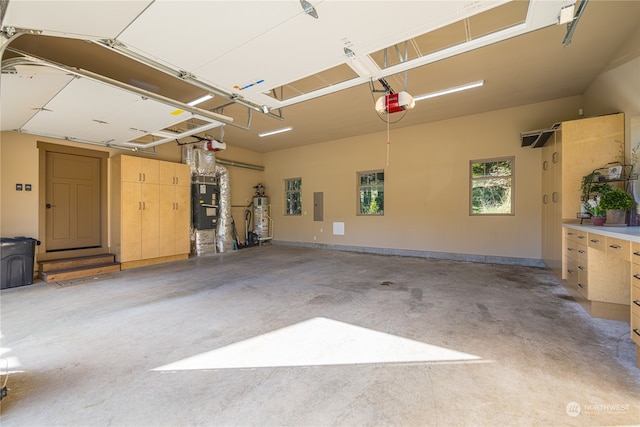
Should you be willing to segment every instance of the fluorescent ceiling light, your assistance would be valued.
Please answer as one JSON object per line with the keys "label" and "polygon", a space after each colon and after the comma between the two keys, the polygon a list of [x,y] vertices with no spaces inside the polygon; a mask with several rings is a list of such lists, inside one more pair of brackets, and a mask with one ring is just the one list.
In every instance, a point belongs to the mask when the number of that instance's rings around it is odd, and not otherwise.
{"label": "fluorescent ceiling light", "polygon": [[213,98],[213,95],[209,94],[207,94],[188,103],[187,105],[192,106],[194,106],[201,103]]}
{"label": "fluorescent ceiling light", "polygon": [[479,87],[484,85],[484,80],[474,82],[470,83],[430,93],[416,96],[414,97],[414,101],[418,101],[422,100],[436,97],[457,92]]}
{"label": "fluorescent ceiling light", "polygon": [[258,134],[259,137],[263,137],[272,135],[289,131],[293,130],[292,129],[292,127],[288,127],[284,128],[272,131],[262,133]]}

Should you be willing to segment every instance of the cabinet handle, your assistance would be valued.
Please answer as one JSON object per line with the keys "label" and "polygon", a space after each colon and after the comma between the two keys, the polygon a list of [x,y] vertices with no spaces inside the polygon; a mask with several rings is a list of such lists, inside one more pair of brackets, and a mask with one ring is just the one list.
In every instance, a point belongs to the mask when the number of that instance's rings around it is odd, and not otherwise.
{"label": "cabinet handle", "polygon": [[142,210],[145,210],[146,208],[146,202],[143,201],[142,204]]}
{"label": "cabinet handle", "polygon": [[633,331],[636,335],[640,336],[640,330],[638,328],[634,328]]}
{"label": "cabinet handle", "polygon": [[543,163],[543,170],[548,170],[548,161],[545,160]]}
{"label": "cabinet handle", "polygon": [[585,236],[578,236],[578,239],[585,239]]}
{"label": "cabinet handle", "polygon": [[558,152],[553,152],[552,157],[552,161],[553,163],[557,163],[558,161]]}
{"label": "cabinet handle", "polygon": [[640,280],[640,276],[639,274],[635,274],[632,276],[636,279]]}
{"label": "cabinet handle", "polygon": [[179,184],[179,178],[177,177],[175,177],[175,183],[176,185]]}
{"label": "cabinet handle", "polygon": [[583,250],[579,250],[577,251],[581,254],[587,253]]}
{"label": "cabinet handle", "polygon": [[575,249],[571,247],[569,247],[568,246],[567,251],[574,251]]}
{"label": "cabinet handle", "polygon": [[552,201],[555,203],[557,203],[558,199],[558,194],[557,192],[553,192],[552,195]]}
{"label": "cabinet handle", "polygon": [[578,266],[578,269],[584,271],[586,271],[586,268],[582,266]]}
{"label": "cabinet handle", "polygon": [[640,252],[636,252],[638,251],[634,252],[633,251],[633,255],[638,256],[640,256]]}
{"label": "cabinet handle", "polygon": [[147,174],[143,173],[142,172],[143,182],[146,182],[146,175]]}
{"label": "cabinet handle", "polygon": [[573,236],[575,234],[572,232],[568,232],[566,233],[570,236]]}
{"label": "cabinet handle", "polygon": [[544,194],[546,195],[543,195],[543,204],[548,204],[548,195]]}
{"label": "cabinet handle", "polygon": [[640,306],[640,300],[634,300],[633,303],[638,306]]}
{"label": "cabinet handle", "polygon": [[585,286],[580,283],[578,283],[578,287],[582,288],[580,289],[585,289]]}
{"label": "cabinet handle", "polygon": [[591,239],[590,241],[593,243],[600,243],[600,241],[596,239]]}
{"label": "cabinet handle", "polygon": [[142,210],[142,202],[139,202],[139,210]]}
{"label": "cabinet handle", "polygon": [[139,172],[139,180],[141,183],[142,179],[142,173]]}
{"label": "cabinet handle", "polygon": [[613,245],[608,246],[613,249],[619,250],[623,248],[622,247],[618,245],[613,244]]}
{"label": "cabinet handle", "polygon": [[569,269],[566,271],[570,274],[574,274],[574,271],[570,269]]}

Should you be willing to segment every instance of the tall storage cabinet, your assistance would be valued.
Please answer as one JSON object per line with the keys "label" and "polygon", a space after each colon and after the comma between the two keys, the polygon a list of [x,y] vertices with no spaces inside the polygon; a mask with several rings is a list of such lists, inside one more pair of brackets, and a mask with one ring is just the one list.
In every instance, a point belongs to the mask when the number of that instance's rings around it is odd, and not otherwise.
{"label": "tall storage cabinet", "polygon": [[169,261],[188,257],[190,249],[189,235],[190,231],[190,189],[189,185],[190,167],[186,165],[132,156],[121,155],[111,158],[111,189],[112,193],[111,226],[111,250],[115,254],[123,269]]}
{"label": "tall storage cabinet", "polygon": [[562,270],[563,242],[562,223],[568,221],[577,221],[576,216],[581,210],[581,193],[580,189],[582,178],[593,170],[618,159],[624,152],[624,113],[615,114],[563,122],[542,149],[542,258],[546,265],[559,277],[566,278],[566,272]]}

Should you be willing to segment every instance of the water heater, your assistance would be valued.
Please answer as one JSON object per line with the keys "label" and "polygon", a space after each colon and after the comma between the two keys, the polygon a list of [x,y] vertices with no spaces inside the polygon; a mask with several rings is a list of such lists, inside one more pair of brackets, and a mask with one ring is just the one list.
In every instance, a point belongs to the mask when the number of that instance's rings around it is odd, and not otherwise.
{"label": "water heater", "polygon": [[254,232],[261,240],[269,236],[269,198],[265,196],[259,197],[253,197],[253,210],[254,228]]}

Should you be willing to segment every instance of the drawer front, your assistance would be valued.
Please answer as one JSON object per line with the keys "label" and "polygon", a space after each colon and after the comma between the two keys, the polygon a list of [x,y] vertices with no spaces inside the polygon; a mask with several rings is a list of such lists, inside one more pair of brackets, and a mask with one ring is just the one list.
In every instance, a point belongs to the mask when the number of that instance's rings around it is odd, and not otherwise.
{"label": "drawer front", "polygon": [[640,264],[640,243],[638,242],[632,242],[631,245],[631,251],[630,258],[631,256],[631,261],[636,264]]}
{"label": "drawer front", "polygon": [[631,337],[632,339],[636,344],[640,346],[640,315],[637,314],[632,312],[631,317]]}
{"label": "drawer front", "polygon": [[594,249],[603,251],[605,250],[605,246],[606,240],[605,236],[600,235],[592,233],[589,233],[588,238],[588,244],[590,248],[594,248]]}
{"label": "drawer front", "polygon": [[584,265],[588,264],[587,263],[587,247],[589,247],[585,244],[579,244],[577,248],[578,258],[578,260]]}
{"label": "drawer front", "polygon": [[631,312],[636,314],[640,317],[640,284],[635,283],[632,285],[631,296]]}
{"label": "drawer front", "polygon": [[564,236],[565,238],[579,243],[583,243],[586,244],[588,235],[588,233],[584,231],[574,230],[576,229],[565,228],[564,231]]}
{"label": "drawer front", "polygon": [[576,267],[577,271],[577,282],[576,284],[579,291],[583,297],[588,299],[588,271],[586,267],[586,263],[578,262]]}
{"label": "drawer front", "polygon": [[568,258],[566,264],[566,279],[571,287],[576,287],[578,283],[578,274],[577,261],[572,259]]}
{"label": "drawer front", "polygon": [[611,255],[615,257],[626,261],[630,261],[631,246],[631,242],[627,240],[617,239],[619,238],[606,237],[606,246],[605,250],[607,255]]}
{"label": "drawer front", "polygon": [[576,242],[572,240],[567,238],[566,240],[565,238],[565,255],[570,258],[573,259],[578,259],[579,257],[578,248],[579,244]]}

